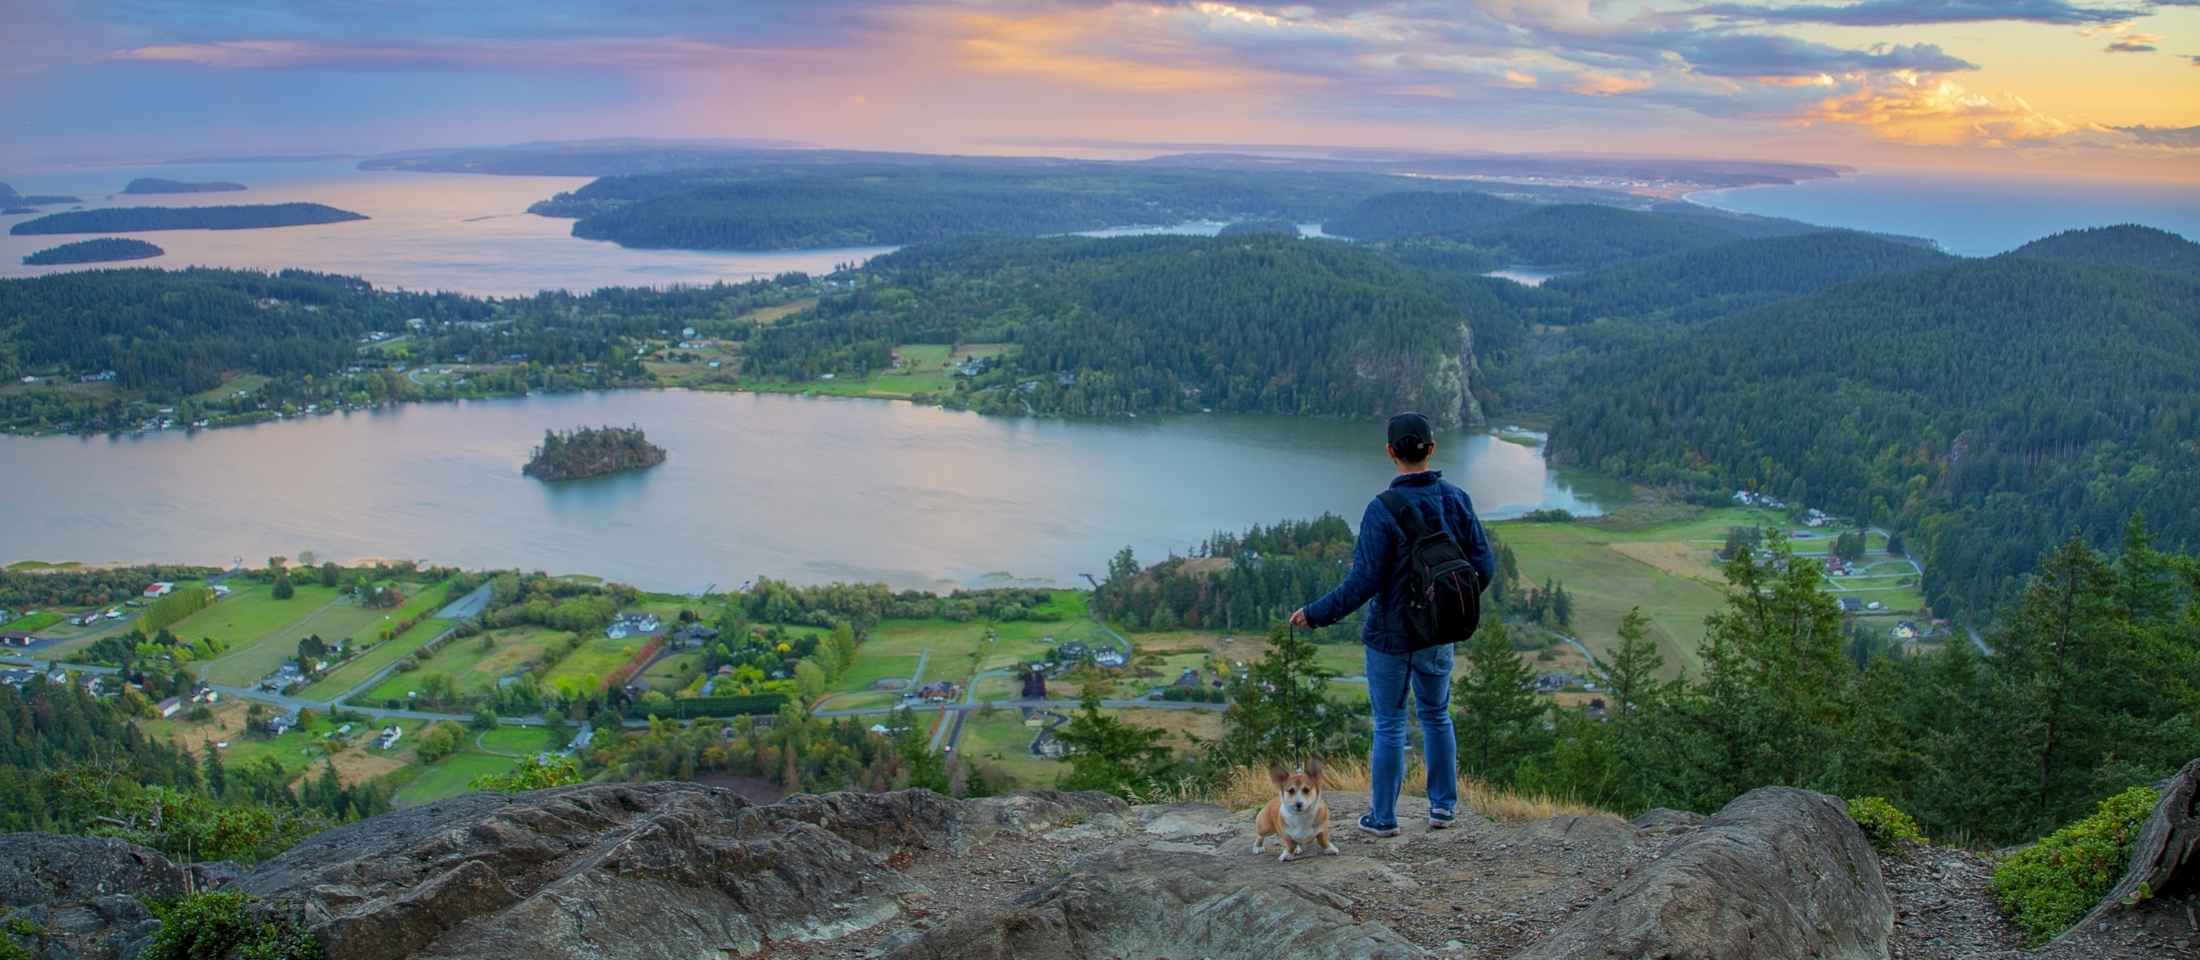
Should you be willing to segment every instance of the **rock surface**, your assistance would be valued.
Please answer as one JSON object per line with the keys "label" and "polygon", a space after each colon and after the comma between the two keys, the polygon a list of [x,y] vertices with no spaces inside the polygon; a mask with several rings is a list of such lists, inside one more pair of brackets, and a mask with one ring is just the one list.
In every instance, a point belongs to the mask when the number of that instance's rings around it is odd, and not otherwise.
{"label": "rock surface", "polygon": [[1192,955],[1213,960],[1270,960],[1282,956],[1310,960],[1402,960],[1426,956],[1424,952],[1381,924],[1355,922],[1348,912],[1353,901],[1316,883],[1281,879],[1274,882],[1249,882],[1243,863],[1203,853],[1121,847],[1076,862],[1067,876],[1018,897],[1007,909],[939,927],[887,954],[889,960],[1080,960],[1084,958]]}
{"label": "rock surface", "polygon": [[[2200,956],[2200,922],[2187,921],[2190,894],[2178,887],[2136,909],[2097,918],[2048,947],[2027,953],[1984,894],[1991,860],[1965,852],[1918,846],[1881,865],[1836,799],[1786,788],[1753,791],[1713,817],[1657,810],[1629,822],[1606,816],[1567,816],[1507,825],[1468,815],[1453,830],[1422,830],[1420,799],[1403,799],[1404,836],[1379,840],[1341,831],[1341,854],[1286,862],[1252,850],[1251,813],[1195,803],[1131,808],[1105,795],[1044,792],[958,802],[929,793],[803,795],[765,806],[699,783],[594,784],[515,796],[474,795],[401,811],[326,833],[248,871],[224,863],[177,867],[155,853],[115,841],[35,835],[0,836],[0,897],[9,916],[39,925],[36,942],[14,937],[42,960],[128,960],[158,928],[137,897],[175,896],[191,887],[232,886],[260,897],[258,909],[302,918],[322,939],[330,960],[481,957],[916,960],[1027,958],[1034,960],[1357,958],[1484,960],[1574,958],[1890,957],[1894,960],[2132,960]],[[1347,824],[1367,807],[1365,795],[1328,794],[1333,823]]]}
{"label": "rock surface", "polygon": [[133,942],[143,938],[150,914],[138,897],[175,897],[187,891],[191,873],[157,853],[119,840],[27,833],[0,835],[0,899],[8,924],[21,920],[42,929],[35,955],[44,958],[78,958],[96,960],[128,956]]}
{"label": "rock surface", "polygon": [[508,956],[541,960],[748,955],[774,945],[830,940],[894,919],[911,885],[889,862],[918,850],[953,851],[999,833],[1080,816],[1123,815],[1121,802],[1092,795],[1042,794],[960,803],[923,791],[797,797],[776,805],[755,806],[727,790],[670,782],[644,785],[599,784],[514,796],[478,794],[393,813],[319,835],[253,871],[237,883],[276,911],[301,915],[334,960]]}
{"label": "rock surface", "polygon": [[1838,798],[1790,788],[1762,788],[1740,796],[1603,899],[1566,922],[1550,938],[1521,954],[1522,960],[1655,957],[1677,960],[1752,960],[1765,957],[1824,958],[1828,960],[1878,960],[1887,956],[1893,909],[1874,853]]}

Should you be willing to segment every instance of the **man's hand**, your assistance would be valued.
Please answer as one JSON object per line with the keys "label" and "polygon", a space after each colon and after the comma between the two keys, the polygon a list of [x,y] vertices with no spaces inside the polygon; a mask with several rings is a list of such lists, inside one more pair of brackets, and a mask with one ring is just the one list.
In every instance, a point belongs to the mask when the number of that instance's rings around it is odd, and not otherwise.
{"label": "man's hand", "polygon": [[1292,626],[1299,628],[1311,629],[1311,625],[1305,609],[1301,608],[1293,612],[1290,618],[1290,622]]}

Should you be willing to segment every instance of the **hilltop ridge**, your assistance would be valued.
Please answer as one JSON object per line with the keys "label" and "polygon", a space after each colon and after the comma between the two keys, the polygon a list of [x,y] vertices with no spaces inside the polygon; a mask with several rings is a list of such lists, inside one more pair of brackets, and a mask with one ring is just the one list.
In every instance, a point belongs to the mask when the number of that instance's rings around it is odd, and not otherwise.
{"label": "hilltop ridge", "polygon": [[[1250,813],[1203,803],[1130,806],[1106,794],[1044,791],[958,801],[924,790],[798,796],[765,806],[699,783],[595,783],[515,795],[479,793],[379,816],[315,836],[248,871],[224,863],[184,867],[122,841],[26,834],[0,836],[0,889],[43,957],[135,957],[160,927],[133,896],[170,897],[192,887],[249,894],[252,914],[310,931],[331,960],[521,956],[546,960],[720,955],[740,957],[1035,958],[1042,960],[1189,955],[1231,960],[1380,958],[1823,957],[2128,958],[2172,956],[2191,947],[2176,867],[2134,874],[2163,884],[2153,900],[2107,903],[2080,928],[2030,955],[2011,950],[2009,934],[1952,925],[1982,893],[1976,876],[1919,850],[1883,862],[1837,798],[1784,787],[1750,791],[1710,818],[1660,809],[1632,820],[1580,814],[1504,824],[1468,815],[1456,829],[1375,841],[1339,832],[1342,853],[1285,863],[1251,849]],[[2193,763],[2146,829],[2164,842],[2190,840]],[[1367,805],[1364,794],[1329,793],[1332,821],[1342,828]],[[1420,802],[1407,797],[1401,813],[1418,820]]]}

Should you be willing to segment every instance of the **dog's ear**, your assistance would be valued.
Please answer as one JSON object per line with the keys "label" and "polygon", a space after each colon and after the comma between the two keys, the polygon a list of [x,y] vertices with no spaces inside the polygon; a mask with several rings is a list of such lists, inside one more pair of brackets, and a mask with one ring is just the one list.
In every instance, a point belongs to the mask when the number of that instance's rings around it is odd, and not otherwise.
{"label": "dog's ear", "polygon": [[1290,778],[1290,772],[1281,765],[1272,765],[1269,772],[1272,782],[1279,787],[1283,786]]}
{"label": "dog's ear", "polygon": [[1318,787],[1321,782],[1323,767],[1321,759],[1317,756],[1307,758],[1304,769],[1307,778]]}

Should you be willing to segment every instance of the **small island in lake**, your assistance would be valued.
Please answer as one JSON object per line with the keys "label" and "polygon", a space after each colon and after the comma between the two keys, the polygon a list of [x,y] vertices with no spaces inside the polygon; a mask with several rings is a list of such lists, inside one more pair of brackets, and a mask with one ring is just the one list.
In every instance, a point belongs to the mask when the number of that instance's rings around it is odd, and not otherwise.
{"label": "small island in lake", "polygon": [[21,211],[28,212],[26,208],[47,205],[82,202],[77,197],[62,195],[28,195],[18,194],[10,184],[0,183],[0,203],[10,208],[9,213]]}
{"label": "small island in lake", "polygon": [[161,256],[165,251],[156,245],[140,240],[125,238],[99,238],[63,244],[25,256],[21,262],[26,265],[49,265],[106,262],[143,259]]}
{"label": "small island in lake", "polygon": [[547,431],[542,445],[534,449],[522,473],[545,480],[566,480],[600,476],[621,471],[642,469],[662,463],[666,458],[666,451],[648,441],[639,427],[618,428],[609,426],[600,428],[583,427],[569,432]]}
{"label": "small island in lake", "polygon": [[184,194],[214,192],[242,191],[248,189],[244,184],[221,181],[192,182],[160,178],[139,178],[131,181],[123,190],[123,194]]}
{"label": "small island in lake", "polygon": [[150,231],[188,229],[232,230],[322,224],[369,219],[364,215],[314,203],[286,203],[282,204],[180,207],[124,207],[93,209],[51,214],[13,225],[9,233],[19,235]]}

